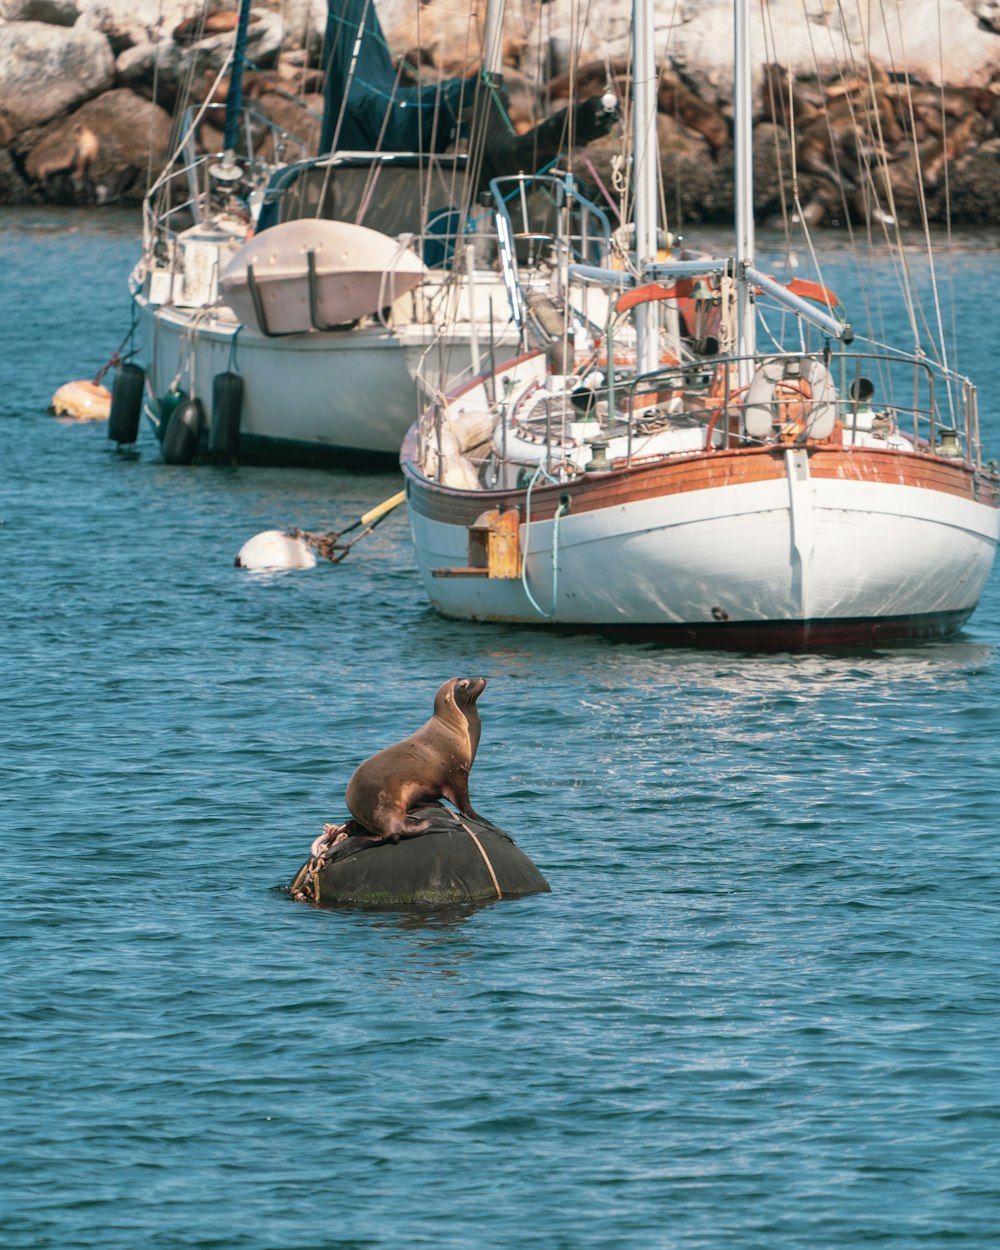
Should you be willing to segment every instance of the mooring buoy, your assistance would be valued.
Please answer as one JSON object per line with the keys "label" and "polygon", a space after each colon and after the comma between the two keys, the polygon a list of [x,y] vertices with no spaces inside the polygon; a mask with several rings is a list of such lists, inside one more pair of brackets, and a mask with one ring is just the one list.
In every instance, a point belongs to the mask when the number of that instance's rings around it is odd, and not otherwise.
{"label": "mooring buoy", "polygon": [[438,803],[416,808],[412,814],[415,819],[431,819],[431,826],[422,833],[393,842],[374,842],[368,837],[355,835],[325,846],[314,844],[314,854],[301,868],[290,888],[293,898],[322,907],[356,906],[375,908],[434,908],[465,904],[480,904],[552,891],[537,867],[508,833],[482,817],[458,816]]}
{"label": "mooring buoy", "polygon": [[235,558],[234,564],[238,567],[253,571],[311,569],[317,562],[315,554],[307,542],[300,538],[291,536],[279,530],[270,530],[256,534],[243,545]]}

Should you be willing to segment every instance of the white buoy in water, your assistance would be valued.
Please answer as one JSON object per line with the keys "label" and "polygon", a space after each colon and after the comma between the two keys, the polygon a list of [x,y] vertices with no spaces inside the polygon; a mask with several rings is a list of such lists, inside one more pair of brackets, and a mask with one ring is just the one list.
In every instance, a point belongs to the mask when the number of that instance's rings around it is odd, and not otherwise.
{"label": "white buoy in water", "polygon": [[250,570],[285,570],[314,568],[317,562],[314,552],[305,541],[276,530],[269,530],[257,534],[244,544],[235,559],[236,566]]}

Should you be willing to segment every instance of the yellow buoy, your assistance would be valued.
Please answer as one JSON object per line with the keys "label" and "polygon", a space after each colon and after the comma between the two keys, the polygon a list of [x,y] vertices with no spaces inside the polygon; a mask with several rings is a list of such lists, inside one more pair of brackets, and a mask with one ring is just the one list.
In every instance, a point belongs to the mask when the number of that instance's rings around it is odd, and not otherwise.
{"label": "yellow buoy", "polygon": [[105,420],[109,416],[111,404],[111,392],[101,384],[86,380],[77,380],[65,384],[58,389],[53,396],[50,405],[50,411],[56,416],[67,416],[77,420]]}

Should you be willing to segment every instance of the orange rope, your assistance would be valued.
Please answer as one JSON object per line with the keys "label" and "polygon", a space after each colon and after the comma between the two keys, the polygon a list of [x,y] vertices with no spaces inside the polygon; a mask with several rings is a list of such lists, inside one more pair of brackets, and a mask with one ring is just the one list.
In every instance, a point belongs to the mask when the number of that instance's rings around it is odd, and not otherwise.
{"label": "orange rope", "polygon": [[457,815],[449,810],[449,815],[451,815],[469,835],[475,844],[485,863],[497,894],[497,899],[502,899],[503,895],[496,875],[491,862],[485,850],[477,836],[473,831],[465,822],[461,821]]}

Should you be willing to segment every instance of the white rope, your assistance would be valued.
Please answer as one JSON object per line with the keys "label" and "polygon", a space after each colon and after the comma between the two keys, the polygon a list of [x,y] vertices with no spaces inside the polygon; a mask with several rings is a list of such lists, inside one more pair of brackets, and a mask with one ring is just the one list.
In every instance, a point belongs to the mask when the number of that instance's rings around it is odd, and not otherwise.
{"label": "white rope", "polygon": [[148,196],[151,196],[172,176],[170,172],[173,166],[180,156],[189,139],[200,124],[207,110],[211,104],[218,86],[231,64],[233,57],[233,50],[231,49],[198,112],[178,143],[176,150],[167,163],[161,176],[151,188]]}

